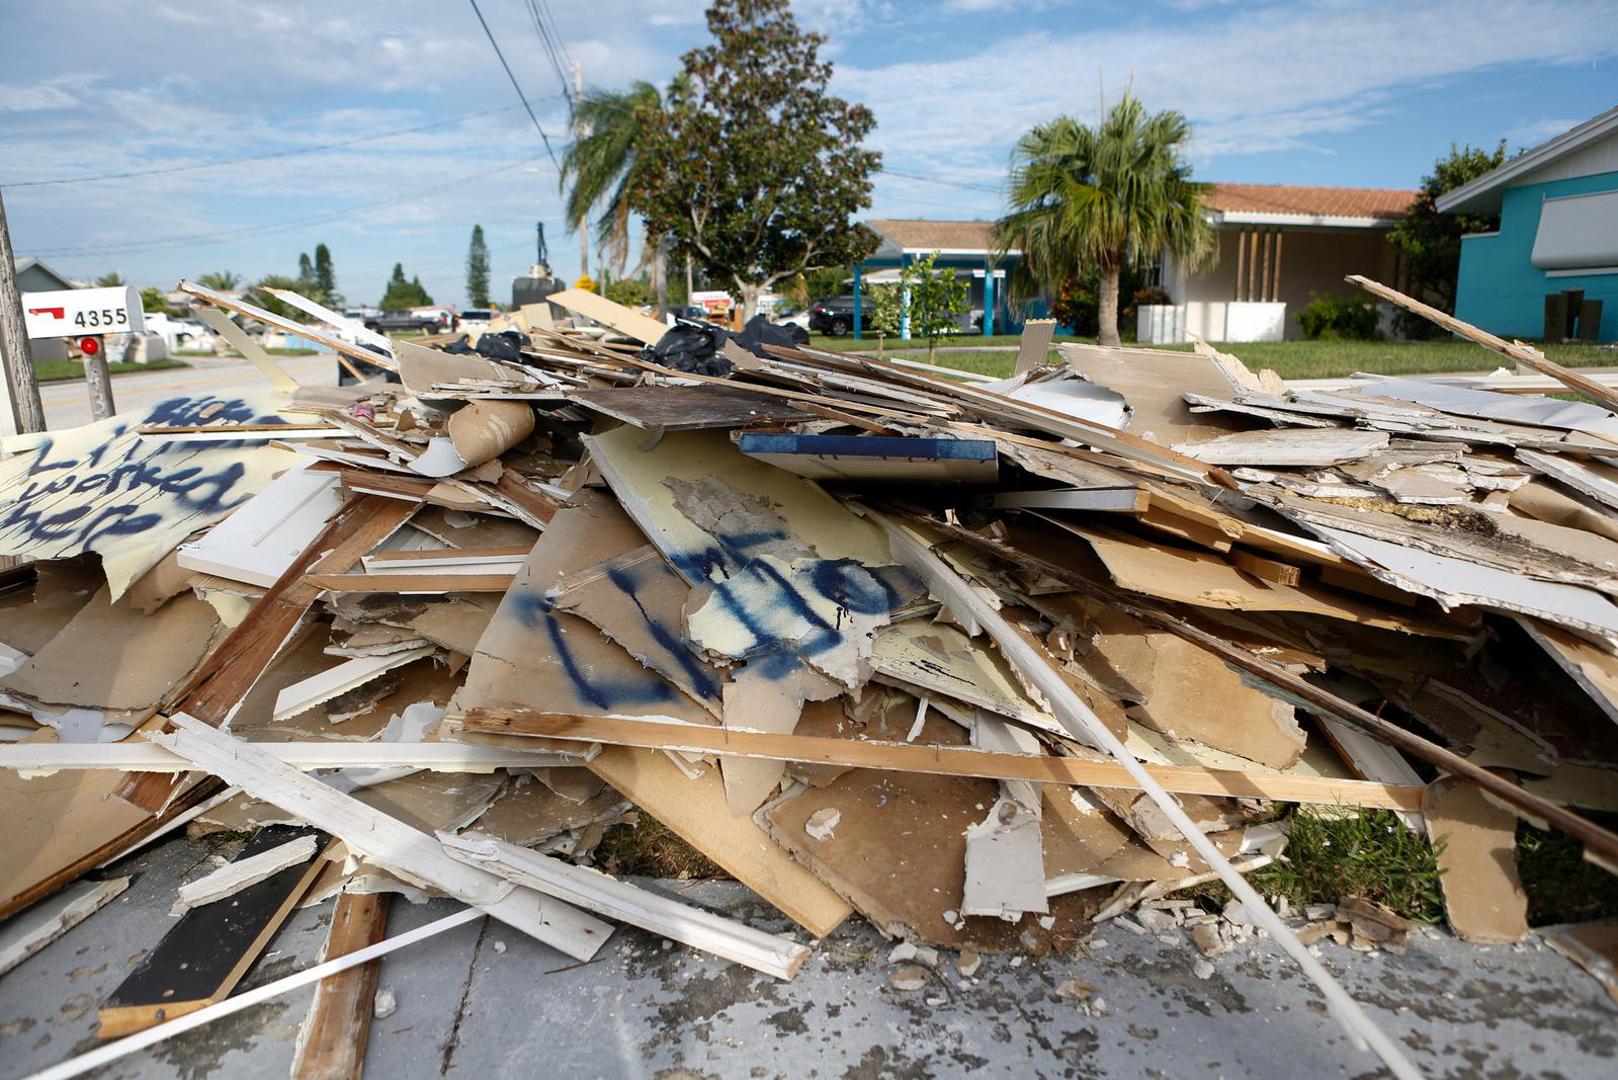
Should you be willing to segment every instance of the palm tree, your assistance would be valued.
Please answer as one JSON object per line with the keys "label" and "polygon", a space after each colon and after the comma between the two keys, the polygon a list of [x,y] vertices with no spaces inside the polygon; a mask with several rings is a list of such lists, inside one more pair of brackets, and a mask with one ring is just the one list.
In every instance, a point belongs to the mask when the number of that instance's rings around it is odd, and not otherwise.
{"label": "palm tree", "polygon": [[1120,269],[1126,260],[1145,261],[1167,253],[1192,269],[1206,262],[1214,253],[1213,234],[1202,214],[1201,191],[1181,153],[1191,129],[1182,114],[1171,110],[1148,115],[1139,101],[1128,93],[1093,129],[1066,115],[1034,128],[1019,140],[1012,157],[1009,212],[996,222],[995,237],[1001,253],[1018,248],[1022,254],[1012,279],[1013,291],[1023,295],[1052,294],[1087,265],[1099,270],[1099,341],[1105,345],[1119,345],[1118,314]]}
{"label": "palm tree", "polygon": [[[621,274],[628,253],[631,213],[636,210],[644,180],[638,150],[648,125],[656,123],[663,109],[663,98],[656,86],[639,80],[623,91],[590,90],[576,105],[576,126],[583,134],[574,141],[563,159],[560,179],[565,196],[565,217],[572,231],[587,228],[592,210],[600,205],[601,213],[595,222],[596,240]],[[665,302],[662,239],[647,236],[646,253],[652,253],[660,306]]]}
{"label": "palm tree", "polygon": [[199,276],[197,280],[200,285],[219,292],[234,292],[241,284],[242,280],[240,276],[230,271],[207,272]]}

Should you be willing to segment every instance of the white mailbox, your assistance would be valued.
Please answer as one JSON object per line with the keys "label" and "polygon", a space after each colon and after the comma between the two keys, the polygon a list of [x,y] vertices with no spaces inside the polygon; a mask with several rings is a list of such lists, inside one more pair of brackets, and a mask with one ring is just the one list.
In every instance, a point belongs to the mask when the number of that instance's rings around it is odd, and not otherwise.
{"label": "white mailbox", "polygon": [[74,337],[144,331],[143,310],[139,293],[133,286],[22,293],[22,300],[27,336],[32,339]]}

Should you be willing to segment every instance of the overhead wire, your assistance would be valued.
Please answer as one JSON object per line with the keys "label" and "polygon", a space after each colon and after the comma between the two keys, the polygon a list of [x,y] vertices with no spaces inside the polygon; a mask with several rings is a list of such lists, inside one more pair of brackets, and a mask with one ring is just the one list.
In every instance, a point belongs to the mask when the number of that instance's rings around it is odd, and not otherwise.
{"label": "overhead wire", "polygon": [[539,133],[546,150],[557,169],[561,171],[561,165],[547,135],[533,110],[512,69],[503,54],[478,5],[477,0],[468,0],[492,47],[537,132]]}

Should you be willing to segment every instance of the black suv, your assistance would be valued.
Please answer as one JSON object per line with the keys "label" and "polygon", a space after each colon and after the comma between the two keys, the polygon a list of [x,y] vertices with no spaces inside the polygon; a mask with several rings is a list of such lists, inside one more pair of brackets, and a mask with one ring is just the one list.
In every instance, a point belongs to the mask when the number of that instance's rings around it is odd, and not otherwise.
{"label": "black suv", "polygon": [[811,331],[836,336],[842,336],[847,334],[853,329],[854,297],[851,294],[820,299],[814,302],[809,309],[809,327]]}

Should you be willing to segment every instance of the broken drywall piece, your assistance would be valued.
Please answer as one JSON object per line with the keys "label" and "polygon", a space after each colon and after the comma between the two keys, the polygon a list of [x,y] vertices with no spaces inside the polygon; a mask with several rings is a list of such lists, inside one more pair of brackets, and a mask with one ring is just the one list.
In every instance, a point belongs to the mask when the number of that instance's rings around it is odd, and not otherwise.
{"label": "broken drywall piece", "polygon": [[1550,946],[1579,965],[1600,983],[1614,1003],[1618,1005],[1618,919],[1607,919],[1579,924],[1570,924],[1543,928],[1540,932]]}
{"label": "broken drywall piece", "polygon": [[1423,813],[1436,854],[1447,919],[1453,931],[1464,940],[1493,944],[1518,942],[1527,935],[1527,898],[1516,869],[1516,815],[1489,801],[1478,787],[1454,777],[1443,777],[1429,785],[1423,799]]}
{"label": "broken drywall piece", "polygon": [[445,425],[447,435],[432,437],[425,451],[409,463],[409,468],[416,473],[433,478],[449,477],[491,462],[533,433],[535,421],[532,407],[522,401],[478,400],[469,403],[451,415]]}
{"label": "broken drywall piece", "polygon": [[568,576],[557,583],[550,595],[556,610],[569,612],[589,621],[643,664],[657,672],[718,716],[720,712],[723,676],[716,667],[690,648],[683,624],[685,607],[692,588],[668,566],[655,547],[647,545]]}
{"label": "broken drywall piece", "polygon": [[1248,466],[1307,466],[1322,467],[1360,459],[1386,448],[1390,439],[1388,432],[1339,429],[1305,429],[1289,428],[1264,431],[1244,431],[1196,442],[1178,443],[1172,449],[1209,464]]}
{"label": "broken drywall piece", "polygon": [[[985,818],[966,832],[965,879],[959,913],[967,915],[992,916],[1014,923],[1026,912],[1046,913],[1049,909],[1043,856],[1042,801],[1038,785],[1027,781],[1001,781],[999,796]],[[973,721],[972,744],[985,750],[1002,753],[1042,754],[1042,747],[1032,735],[980,710]]]}
{"label": "broken drywall piece", "polygon": [[316,835],[307,834],[267,850],[227,863],[208,874],[179,886],[177,900],[170,914],[177,916],[188,910],[220,901],[271,877],[283,870],[307,862],[315,856],[317,849]]}
{"label": "broken drywall piece", "polygon": [[[723,691],[723,718],[726,727],[789,733],[795,729],[806,701],[828,701],[842,693],[841,685],[789,657],[776,655],[755,658],[725,683]],[[720,763],[728,806],[734,816],[748,817],[768,798],[786,773],[784,761],[744,757],[721,756]]]}

